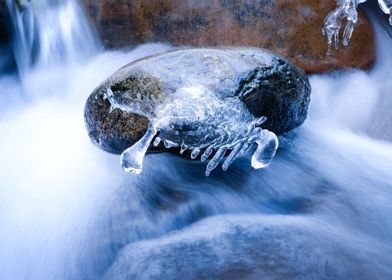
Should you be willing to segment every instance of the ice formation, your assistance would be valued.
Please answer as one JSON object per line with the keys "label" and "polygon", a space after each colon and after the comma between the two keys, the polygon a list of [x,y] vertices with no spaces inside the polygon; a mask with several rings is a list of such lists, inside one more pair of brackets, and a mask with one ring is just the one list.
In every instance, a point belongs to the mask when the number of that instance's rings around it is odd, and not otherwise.
{"label": "ice formation", "polygon": [[[249,113],[244,103],[237,98],[220,99],[212,92],[201,86],[195,86],[178,89],[168,102],[157,107],[156,115],[152,116],[147,133],[134,145],[126,150],[121,157],[122,165],[125,171],[132,172],[137,174],[141,172],[143,159],[151,142],[158,132],[161,132],[152,145],[156,146],[162,141],[166,148],[181,147],[181,153],[188,149],[192,150],[191,156],[193,160],[201,153],[201,161],[205,161],[215,152],[206,169],[207,177],[224,157],[227,151],[232,150],[221,167],[226,171],[233,161],[240,155],[245,153],[254,142],[259,146],[253,155],[251,164],[255,168],[261,168],[267,166],[274,156],[278,143],[277,137],[271,132],[258,127],[265,121],[265,117],[255,118]],[[118,106],[113,92],[109,90],[108,98],[113,106]],[[132,108],[121,107],[130,112],[134,112]]]}
{"label": "ice formation", "polygon": [[[338,2],[338,7],[333,11],[328,14],[324,21],[324,26],[322,30],[323,35],[326,35],[328,39],[329,53],[330,49],[333,45],[337,48],[339,43],[339,32],[342,25],[342,20],[347,20],[343,35],[343,40],[342,42],[344,46],[348,46],[354,27],[358,20],[358,15],[357,8],[359,4],[368,1],[366,0],[344,0]],[[392,26],[392,0],[378,0],[378,4],[384,13],[390,15],[389,22]]]}
{"label": "ice formation", "polygon": [[191,158],[196,159],[199,155],[202,162],[209,160],[205,173],[207,177],[218,165],[226,157],[222,165],[222,170],[227,170],[237,157],[246,153],[251,146],[255,143],[257,147],[251,159],[251,165],[256,169],[266,167],[274,157],[278,144],[278,139],[274,133],[260,127],[266,121],[265,117],[256,117],[251,114],[243,101],[232,92],[238,82],[237,78],[253,69],[261,62],[272,62],[272,56],[263,52],[259,54],[226,50],[213,49],[207,50],[197,49],[172,52],[162,56],[152,57],[146,62],[140,61],[131,66],[124,67],[120,72],[119,76],[128,78],[112,81],[108,84],[105,96],[111,104],[111,110],[118,109],[131,113],[136,113],[147,117],[150,121],[148,129],[144,136],[137,142],[122,153],[121,158],[122,167],[127,172],[138,174],[142,171],[143,159],[151,142],[156,146],[163,142],[166,148],[181,147],[181,154],[186,150],[191,150]]}

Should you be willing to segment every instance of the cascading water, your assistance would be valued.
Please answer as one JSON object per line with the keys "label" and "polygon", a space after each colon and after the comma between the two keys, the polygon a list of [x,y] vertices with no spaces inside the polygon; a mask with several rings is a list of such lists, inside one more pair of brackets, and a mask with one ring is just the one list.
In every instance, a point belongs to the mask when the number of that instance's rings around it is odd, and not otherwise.
{"label": "cascading water", "polygon": [[[271,165],[262,171],[254,171],[246,158],[237,160],[230,172],[216,171],[209,177],[204,176],[205,165],[184,160],[170,154],[155,154],[145,157],[145,171],[139,176],[124,174],[118,167],[118,157],[101,152],[90,143],[83,124],[83,109],[85,100],[94,87],[126,62],[170,48],[164,45],[144,45],[129,52],[108,52],[97,54],[85,63],[72,62],[63,56],[55,72],[45,63],[36,63],[34,69],[28,68],[29,86],[24,86],[5,74],[0,76],[0,99],[8,105],[0,108],[0,270],[0,279],[121,279],[126,276],[130,279],[152,278],[161,279],[262,278],[299,278],[304,275],[314,279],[390,279],[392,275],[392,205],[392,132],[390,126],[392,116],[387,104],[391,104],[391,56],[392,38],[388,29],[380,25],[379,15],[370,14],[376,30],[378,49],[378,61],[372,72],[354,71],[311,76],[313,96],[309,118],[303,126],[280,139],[281,147]],[[43,88],[52,91],[51,95],[42,94]],[[24,97],[14,94],[24,90]],[[24,102],[28,95],[33,102]],[[42,27],[40,33],[50,31]],[[48,7],[47,13],[56,12]]]}
{"label": "cascading water", "polygon": [[84,59],[97,51],[97,43],[89,25],[78,4],[72,0],[7,0],[7,4],[12,24],[13,32],[13,46],[15,57],[20,75],[23,77],[35,66],[42,68],[57,65],[61,63],[69,64],[78,60]]}

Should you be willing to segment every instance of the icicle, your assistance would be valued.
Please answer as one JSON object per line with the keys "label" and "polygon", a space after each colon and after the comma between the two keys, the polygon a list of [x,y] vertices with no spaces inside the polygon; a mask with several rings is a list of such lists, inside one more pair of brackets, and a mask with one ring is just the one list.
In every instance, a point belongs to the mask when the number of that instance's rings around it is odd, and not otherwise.
{"label": "icicle", "polygon": [[253,143],[254,142],[246,141],[243,146],[240,152],[241,155],[247,154],[246,153],[249,149]]}
{"label": "icicle", "polygon": [[183,143],[182,142],[181,147],[180,154],[183,154],[188,148],[188,146]]}
{"label": "icicle", "polygon": [[247,139],[242,148],[240,152],[242,155],[246,154],[247,152],[255,141],[259,138],[260,138],[260,133],[265,133],[263,132],[268,130],[262,130],[261,128],[257,127],[252,131],[252,135]]}
{"label": "icicle", "polygon": [[213,151],[213,147],[211,146],[209,146],[204,152],[201,157],[201,161],[203,162],[207,160],[212,153]]}
{"label": "icicle", "polygon": [[129,172],[136,174],[140,174],[142,170],[143,161],[148,148],[151,142],[155,136],[157,132],[154,124],[150,123],[147,130],[146,134],[137,142],[135,144],[124,151],[121,156],[121,164],[124,171]]}
{"label": "icicle", "polygon": [[255,121],[255,126],[259,126],[266,122],[267,118],[264,116],[263,116],[259,118]]}
{"label": "icicle", "polygon": [[243,145],[243,142],[239,142],[241,143],[236,144],[233,149],[230,153],[229,155],[224,162],[222,166],[222,168],[225,172],[228,168],[233,162],[237,157],[238,156],[241,149]]}
{"label": "icicle", "polygon": [[153,143],[153,146],[156,147],[160,144],[162,140],[161,139],[160,137],[156,137]]}
{"label": "icicle", "polygon": [[345,46],[348,46],[354,29],[354,23],[352,21],[348,21],[348,22],[344,31],[342,44]]}
{"label": "icicle", "polygon": [[268,166],[271,161],[275,155],[276,151],[278,147],[278,139],[276,135],[272,132],[264,130],[264,134],[261,139],[255,142],[259,145],[258,146],[252,157],[251,162],[252,167],[256,169],[264,168],[264,167]]}
{"label": "icicle", "polygon": [[[366,2],[366,0],[343,0],[338,6],[335,10],[328,14],[324,22],[324,26],[322,30],[323,35],[326,35],[328,39],[328,54],[330,54],[330,50],[333,44],[338,49],[339,37],[339,32],[342,25],[342,21],[347,18],[347,23],[344,30],[342,44],[348,47],[354,28],[358,21],[358,15],[357,8],[360,3]],[[384,13],[390,15],[389,20],[390,25],[392,25],[392,0],[378,0],[378,4]]]}
{"label": "icicle", "polygon": [[197,148],[193,150],[191,154],[191,158],[194,159],[199,155],[200,151],[200,149],[197,149]]}
{"label": "icicle", "polygon": [[225,155],[226,150],[227,152],[227,146],[223,146],[218,149],[218,150],[215,154],[213,158],[211,159],[207,165],[207,167],[205,173],[206,176],[209,176],[211,171],[215,169],[219,163],[223,158]]}
{"label": "icicle", "polygon": [[179,146],[175,143],[169,140],[165,139],[163,139],[163,141],[165,148],[169,149],[170,148],[176,147]]}

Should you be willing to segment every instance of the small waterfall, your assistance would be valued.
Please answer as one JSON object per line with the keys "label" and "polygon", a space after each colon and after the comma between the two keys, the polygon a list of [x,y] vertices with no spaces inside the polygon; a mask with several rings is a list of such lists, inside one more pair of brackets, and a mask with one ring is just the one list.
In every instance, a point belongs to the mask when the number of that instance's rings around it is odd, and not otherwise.
{"label": "small waterfall", "polygon": [[33,67],[45,67],[57,65],[61,63],[67,64],[88,57],[97,51],[98,47],[97,41],[81,8],[76,0],[7,0],[7,4],[12,24],[13,46],[14,54],[19,73],[22,79]]}

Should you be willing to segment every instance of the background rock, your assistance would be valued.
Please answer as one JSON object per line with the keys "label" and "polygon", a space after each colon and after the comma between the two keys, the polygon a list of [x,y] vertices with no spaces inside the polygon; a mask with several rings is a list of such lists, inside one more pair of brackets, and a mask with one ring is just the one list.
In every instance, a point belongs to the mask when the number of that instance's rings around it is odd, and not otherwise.
{"label": "background rock", "polygon": [[253,46],[265,48],[289,58],[293,63],[309,72],[322,72],[337,69],[354,67],[366,68],[371,65],[375,57],[374,36],[371,26],[361,12],[359,23],[354,32],[350,47],[346,48],[342,46],[330,56],[326,56],[327,48],[327,39],[321,35],[321,30],[325,16],[336,7],[336,0],[295,0],[291,1],[279,0],[263,0],[259,1],[249,0],[222,0],[200,1],[166,0],[122,0],[118,1],[110,0],[95,1],[91,0],[82,0],[106,47],[113,48],[125,47],[148,42],[166,42],[176,45],[209,46],[230,45]]}

